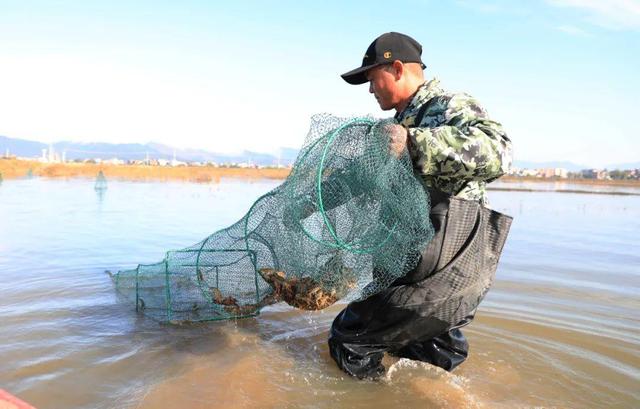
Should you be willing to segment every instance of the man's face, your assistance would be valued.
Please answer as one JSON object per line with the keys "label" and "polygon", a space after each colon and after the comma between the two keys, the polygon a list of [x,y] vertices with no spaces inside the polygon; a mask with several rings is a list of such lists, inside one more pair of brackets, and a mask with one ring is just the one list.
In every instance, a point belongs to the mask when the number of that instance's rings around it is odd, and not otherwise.
{"label": "man's face", "polygon": [[388,65],[383,65],[368,70],[365,75],[370,84],[369,90],[375,97],[382,110],[389,110],[395,108],[399,101],[398,94],[397,96],[398,88],[393,67]]}

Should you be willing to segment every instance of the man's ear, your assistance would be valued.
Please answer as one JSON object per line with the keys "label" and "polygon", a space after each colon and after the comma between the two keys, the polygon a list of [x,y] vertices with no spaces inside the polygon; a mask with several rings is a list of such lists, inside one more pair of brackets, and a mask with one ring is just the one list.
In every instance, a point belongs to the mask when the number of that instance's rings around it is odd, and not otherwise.
{"label": "man's ear", "polygon": [[392,65],[394,69],[394,76],[396,81],[400,80],[402,77],[404,73],[405,68],[403,63],[399,60],[395,60],[392,64]]}

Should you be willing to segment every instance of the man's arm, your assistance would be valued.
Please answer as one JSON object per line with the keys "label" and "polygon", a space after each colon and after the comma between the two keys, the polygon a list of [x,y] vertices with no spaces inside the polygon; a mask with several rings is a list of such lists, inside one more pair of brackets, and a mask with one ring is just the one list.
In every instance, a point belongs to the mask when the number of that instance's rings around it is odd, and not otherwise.
{"label": "man's arm", "polygon": [[511,165],[511,142],[503,130],[500,124],[489,119],[486,113],[472,97],[460,93],[451,98],[444,113],[444,125],[435,127],[416,126],[408,128],[408,135],[411,155],[418,173],[425,176],[433,175],[442,178],[450,177],[462,183],[469,181],[492,181],[506,173]]}

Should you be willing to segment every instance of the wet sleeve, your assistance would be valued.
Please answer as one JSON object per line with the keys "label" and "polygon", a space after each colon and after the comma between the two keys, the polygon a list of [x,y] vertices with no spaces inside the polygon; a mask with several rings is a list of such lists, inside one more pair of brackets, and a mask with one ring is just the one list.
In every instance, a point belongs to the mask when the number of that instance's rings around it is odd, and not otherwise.
{"label": "wet sleeve", "polygon": [[498,122],[490,120],[487,114],[474,99],[464,93],[451,97],[444,114],[444,125],[436,127],[413,127],[408,129],[409,149],[414,165],[418,173],[425,176],[436,176],[442,179],[451,179],[459,182],[474,181],[484,181],[489,182],[507,173],[511,165],[511,142]]}

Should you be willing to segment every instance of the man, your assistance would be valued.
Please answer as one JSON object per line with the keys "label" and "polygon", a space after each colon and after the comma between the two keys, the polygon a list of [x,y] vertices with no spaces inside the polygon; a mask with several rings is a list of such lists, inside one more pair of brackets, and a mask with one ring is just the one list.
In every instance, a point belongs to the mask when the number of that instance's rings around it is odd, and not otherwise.
{"label": "man", "polygon": [[[511,161],[511,143],[499,123],[491,120],[475,99],[465,94],[449,94],[441,89],[437,80],[425,81],[423,73],[422,48],[417,41],[403,34],[393,32],[380,35],[368,48],[360,67],[341,75],[350,85],[369,83],[369,92],[373,94],[382,110],[395,110],[396,125],[389,125],[390,149],[398,156],[407,148],[417,176],[431,195],[431,218],[436,234],[422,254],[418,266],[387,289],[364,300],[350,303],[334,320],[329,340],[330,353],[341,369],[357,378],[377,378],[386,372],[381,362],[384,353],[431,363],[450,371],[467,359],[468,344],[460,329],[472,320],[477,306],[491,284],[497,263],[510,223],[510,218],[486,209],[486,184],[498,178],[507,171]],[[475,275],[474,288],[463,278]]]}

